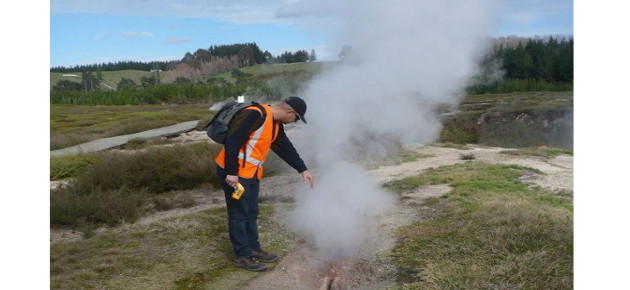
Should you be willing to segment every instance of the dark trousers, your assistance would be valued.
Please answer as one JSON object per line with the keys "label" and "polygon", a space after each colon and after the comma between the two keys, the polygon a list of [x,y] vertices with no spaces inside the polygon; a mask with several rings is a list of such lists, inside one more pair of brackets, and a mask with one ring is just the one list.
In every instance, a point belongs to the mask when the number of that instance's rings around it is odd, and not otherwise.
{"label": "dark trousers", "polygon": [[226,174],[222,167],[217,166],[217,173],[218,183],[222,186],[225,196],[227,206],[229,235],[234,251],[236,257],[251,257],[252,250],[261,251],[258,235],[257,219],[259,212],[258,201],[260,181],[255,178],[251,179],[247,179],[239,177],[239,181],[245,190],[240,199],[236,200],[231,197],[234,189],[225,182]]}

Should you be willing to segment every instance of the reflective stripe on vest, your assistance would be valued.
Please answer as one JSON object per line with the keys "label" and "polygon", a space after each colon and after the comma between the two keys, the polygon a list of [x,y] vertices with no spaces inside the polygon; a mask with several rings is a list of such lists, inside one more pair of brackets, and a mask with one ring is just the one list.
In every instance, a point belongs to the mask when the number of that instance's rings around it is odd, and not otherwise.
{"label": "reflective stripe on vest", "polygon": [[[273,116],[268,105],[260,105],[266,110],[266,118],[260,128],[251,133],[246,143],[246,149],[244,153],[243,148],[239,148],[238,161],[239,161],[238,176],[245,178],[262,178],[263,172],[263,164],[270,151],[271,144],[275,139],[279,130],[279,125],[274,127]],[[215,160],[220,167],[225,168],[225,149],[222,149],[219,153]],[[256,107],[249,107],[245,110],[256,110],[260,112],[260,109]]]}

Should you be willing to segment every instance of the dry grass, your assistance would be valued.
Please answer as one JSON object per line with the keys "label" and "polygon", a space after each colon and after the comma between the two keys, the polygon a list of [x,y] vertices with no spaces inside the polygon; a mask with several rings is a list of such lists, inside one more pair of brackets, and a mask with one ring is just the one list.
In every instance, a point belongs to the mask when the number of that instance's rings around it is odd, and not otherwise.
{"label": "dry grass", "polygon": [[[50,252],[51,289],[235,289],[241,283],[257,275],[250,272],[232,267],[232,250],[228,235],[226,212],[224,208],[208,210],[147,225],[125,225],[104,231],[88,239],[70,243],[52,244]],[[285,230],[273,217],[273,207],[261,205],[259,222],[262,246],[269,251],[281,254],[286,253],[289,249],[286,235],[282,234]]]}
{"label": "dry grass", "polygon": [[51,104],[50,145],[51,150],[59,149],[102,138],[135,133],[151,129],[167,126],[186,121],[206,119],[211,118],[213,113],[208,110],[210,104],[162,105],[109,106],[58,105]]}
{"label": "dry grass", "polygon": [[393,253],[399,268],[399,289],[573,289],[573,229],[572,206],[565,198],[539,189],[531,189],[517,180],[524,168],[507,165],[491,165],[475,162],[461,164],[433,169],[421,175],[394,182],[389,186],[400,191],[410,190],[421,185],[447,183],[454,187],[453,191],[443,198],[435,200],[430,206],[437,209],[438,214],[410,226],[399,228],[397,233],[401,239]]}

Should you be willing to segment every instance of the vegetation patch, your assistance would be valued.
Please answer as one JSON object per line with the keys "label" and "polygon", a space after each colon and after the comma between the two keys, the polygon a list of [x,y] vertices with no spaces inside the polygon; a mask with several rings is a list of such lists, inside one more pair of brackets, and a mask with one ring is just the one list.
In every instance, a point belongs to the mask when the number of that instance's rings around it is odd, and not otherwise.
{"label": "vegetation patch", "polygon": [[[217,187],[215,163],[212,161],[222,147],[216,144],[204,143],[167,147],[155,147],[136,153],[110,152],[98,154],[100,162],[85,166],[81,172],[74,172],[75,179],[67,185],[51,190],[51,225],[77,227],[83,224],[106,224],[111,225],[134,221],[139,217],[146,214],[146,206],[151,205],[156,210],[165,210],[177,207],[186,207],[194,205],[194,200],[173,200],[166,197],[155,197],[156,194],[162,194],[173,190],[190,189],[206,184]],[[73,160],[72,157],[64,157]]]}
{"label": "vegetation patch", "polygon": [[435,143],[431,145],[434,146],[435,146],[447,148],[452,148],[462,150],[471,150],[473,149],[469,147],[464,144],[452,143],[448,142],[446,143]]}
{"label": "vegetation patch", "polygon": [[203,142],[186,145],[177,145],[165,147],[152,147],[145,150],[132,153],[110,152],[99,163],[87,168],[83,173],[77,176],[76,181],[77,186],[84,188],[118,189],[122,188],[137,189],[145,188],[154,193],[160,193],[172,190],[189,189],[199,186],[204,183],[216,184],[214,159],[223,146]]}
{"label": "vegetation patch", "polygon": [[499,152],[502,154],[512,155],[519,156],[536,156],[548,158],[552,158],[561,155],[568,155],[573,156],[573,150],[561,148],[552,147],[548,146],[538,146],[534,147],[521,148],[514,150],[506,150]]}
{"label": "vegetation patch", "polygon": [[143,215],[142,208],[149,197],[147,190],[131,190],[126,188],[106,190],[98,188],[87,191],[83,188],[70,185],[63,185],[51,191],[50,198],[50,218],[51,226],[65,226],[75,228],[83,231],[99,224],[114,225],[124,223],[135,222],[137,218]]}
{"label": "vegetation patch", "polygon": [[[445,143],[468,144],[476,144],[507,147],[527,147],[544,145],[571,148],[573,141],[573,93],[569,91],[562,92],[537,92],[502,94],[468,95],[457,108],[441,107],[443,128],[440,133],[439,142]],[[454,114],[448,113],[457,110]]]}
{"label": "vegetation patch", "polygon": [[[201,212],[146,225],[132,225],[109,229],[90,238],[75,242],[52,244],[50,250],[50,280],[51,289],[92,289],[96,288],[123,289],[234,289],[259,274],[232,267],[233,253],[228,234],[226,212],[224,208],[206,210]],[[273,218],[273,207],[261,205],[259,223],[262,247],[269,251],[283,255],[290,250],[285,228]]]}
{"label": "vegetation patch", "polygon": [[401,227],[397,231],[400,241],[392,253],[399,269],[397,289],[509,289],[520,288],[543,289],[573,289],[573,230],[572,205],[565,197],[539,188],[530,189],[518,179],[526,169],[515,165],[492,165],[476,162],[466,163],[432,169],[422,174],[393,182],[387,185],[399,192],[411,191],[421,185],[440,184],[449,184],[455,189],[443,198],[434,200],[430,206],[436,209],[437,214],[412,225]]}
{"label": "vegetation patch", "polygon": [[50,157],[50,180],[58,180],[70,178],[75,176],[89,166],[94,165],[98,163],[100,159],[99,154],[89,153],[85,153],[81,152],[75,155],[53,156]]}
{"label": "vegetation patch", "polygon": [[209,111],[209,104],[165,105],[112,106],[53,105],[50,111],[50,132],[51,136],[50,145],[51,150],[59,149],[102,138],[130,134],[193,120],[208,119],[212,117],[213,112]]}
{"label": "vegetation patch", "polygon": [[439,142],[443,143],[460,144],[475,144],[479,142],[479,125],[477,121],[478,116],[476,114],[466,113],[461,113],[445,122],[439,136]]}
{"label": "vegetation patch", "polygon": [[135,138],[133,138],[129,139],[125,145],[125,148],[128,149],[140,149],[146,147],[148,144],[147,140],[145,138],[137,137]]}
{"label": "vegetation patch", "polygon": [[[152,212],[194,206],[195,202],[192,198],[174,193],[174,191],[193,189],[203,186],[218,188],[215,158],[223,147],[221,144],[199,142],[191,144],[157,147],[150,147],[142,151],[132,152],[108,152],[51,158],[56,165],[64,162],[71,164],[73,169],[71,174],[61,175],[67,171],[55,170],[55,175],[74,177],[73,181],[50,191],[51,226],[69,227],[82,229],[101,224],[115,225],[134,221],[138,218]],[[273,153],[265,164],[265,176],[271,176],[277,173],[293,170]],[[60,168],[71,167],[55,165]]]}
{"label": "vegetation patch", "polygon": [[460,154],[460,159],[463,160],[474,160],[476,157],[472,154]]}

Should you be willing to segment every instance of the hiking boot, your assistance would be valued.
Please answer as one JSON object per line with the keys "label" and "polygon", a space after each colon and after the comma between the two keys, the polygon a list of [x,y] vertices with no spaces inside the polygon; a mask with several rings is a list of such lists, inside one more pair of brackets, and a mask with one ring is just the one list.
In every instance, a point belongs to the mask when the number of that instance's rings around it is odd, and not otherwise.
{"label": "hiking boot", "polygon": [[274,254],[268,253],[264,251],[261,250],[261,251],[252,250],[252,257],[261,262],[266,263],[270,263],[275,262],[278,260],[278,256]]}
{"label": "hiking boot", "polygon": [[251,271],[263,271],[268,268],[267,267],[267,266],[263,264],[258,262],[253,258],[243,257],[239,257],[241,258],[235,258],[234,262],[234,266],[236,267],[245,269]]}

